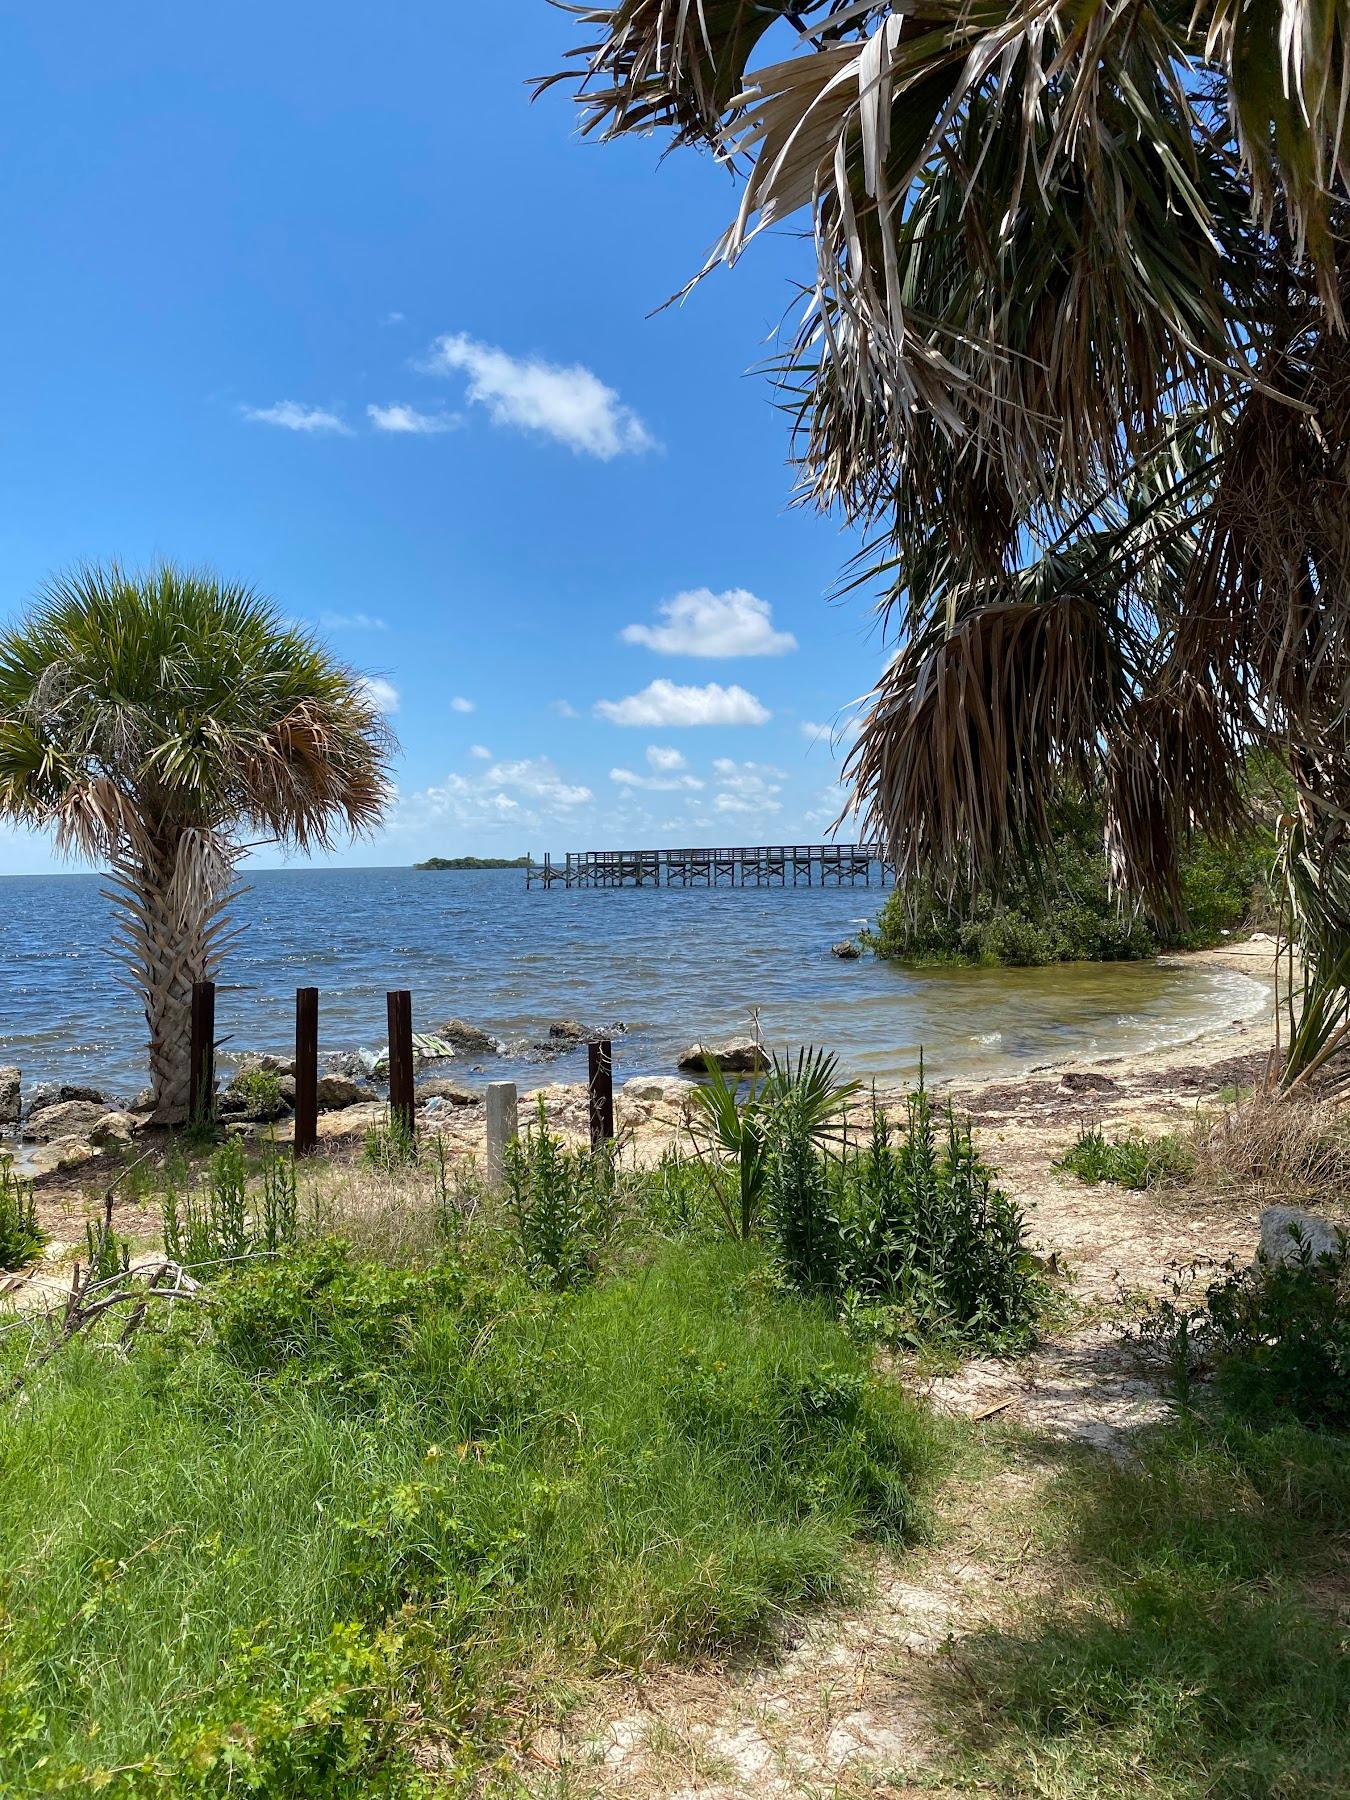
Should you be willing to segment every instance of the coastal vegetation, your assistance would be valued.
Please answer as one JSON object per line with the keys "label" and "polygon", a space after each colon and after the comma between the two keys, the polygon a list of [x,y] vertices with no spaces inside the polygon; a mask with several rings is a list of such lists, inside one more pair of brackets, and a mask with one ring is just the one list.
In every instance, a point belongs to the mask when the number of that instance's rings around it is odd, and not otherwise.
{"label": "coastal vegetation", "polygon": [[51,584],[26,619],[0,634],[0,817],[52,832],[62,851],[106,866],[119,919],[114,949],[144,1007],[149,1037],[149,1074],[157,1123],[181,1124],[189,1113],[191,992],[194,982],[213,978],[229,939],[229,909],[236,865],[251,837],[309,850],[328,846],[339,831],[362,832],[377,823],[385,807],[391,736],[366,683],[253,590],[165,564],[138,576],[115,565],[89,566]]}
{"label": "coastal vegetation", "polygon": [[1148,958],[1165,951],[1211,946],[1233,932],[1278,924],[1278,903],[1272,890],[1277,849],[1274,825],[1262,819],[1233,844],[1199,835],[1184,853],[1179,864],[1179,910],[1173,915],[1154,917],[1113,891],[1105,844],[1103,806],[1065,796],[1057,804],[1054,848],[1037,866],[1014,866],[997,882],[963,878],[946,887],[919,876],[894,889],[863,943],[878,956],[915,965],[935,964],[1038,965],[1077,960],[1115,961]]}
{"label": "coastal vegetation", "polygon": [[1215,0],[1190,8],[1018,3],[974,16],[966,6],[804,0],[794,7],[679,7],[627,0],[580,10],[588,34],[570,74],[587,130],[612,138],[658,131],[744,172],[738,210],[708,263],[734,265],[761,229],[804,223],[815,258],[776,369],[806,496],[858,527],[864,540],[847,585],[874,588],[893,652],[864,712],[847,767],[857,809],[903,869],[950,895],[1052,855],[1063,792],[1103,796],[1113,884],[1163,921],[1180,912],[1183,861],[1197,831],[1232,842],[1250,821],[1243,771],[1254,746],[1290,768],[1296,792],[1279,825],[1281,907],[1302,951],[1305,980],[1291,983],[1285,1081],[1292,1087],[1350,1036],[1350,871],[1344,829],[1350,613],[1350,404],[1345,202],[1346,42],[1303,8],[1237,12]]}
{"label": "coastal vegetation", "polygon": [[527,855],[512,859],[465,856],[453,858],[433,857],[414,865],[415,869],[422,871],[489,870],[529,868],[531,859]]}

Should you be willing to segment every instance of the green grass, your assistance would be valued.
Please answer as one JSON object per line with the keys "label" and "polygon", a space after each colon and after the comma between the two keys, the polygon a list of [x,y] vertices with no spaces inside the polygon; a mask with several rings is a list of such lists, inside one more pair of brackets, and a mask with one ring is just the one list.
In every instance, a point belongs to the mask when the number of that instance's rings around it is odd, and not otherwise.
{"label": "green grass", "polygon": [[1098,1128],[1083,1128],[1074,1144],[1054,1166],[1091,1185],[1110,1183],[1139,1191],[1164,1183],[1184,1182],[1191,1170],[1192,1158],[1184,1141],[1173,1133],[1149,1139],[1135,1133],[1108,1141]]}
{"label": "green grass", "polygon": [[848,1591],[856,1538],[914,1535],[940,1451],[938,1427],[871,1370],[822,1306],[781,1294],[755,1246],[661,1246],[647,1262],[572,1293],[541,1293],[490,1261],[405,1273],[316,1249],[218,1284],[207,1339],[142,1345],[126,1360],[77,1342],[47,1368],[0,1424],[0,1792],[88,1792],[101,1777],[114,1795],[415,1793],[399,1744],[410,1694],[459,1746],[465,1770],[490,1746],[496,1684],[534,1669],[565,1679],[757,1639],[781,1613]]}
{"label": "green grass", "polygon": [[1192,1418],[1156,1434],[1137,1462],[1077,1461],[1051,1482],[1032,1524],[1062,1590],[1028,1608],[1011,1626],[965,1641],[943,1680],[943,1704],[963,1776],[1001,1793],[1069,1800],[1106,1795],[1168,1796],[1168,1800],[1308,1800],[1345,1794],[1350,1703],[1350,1645],[1345,1622],[1350,1591],[1350,1441],[1287,1428],[1270,1433]]}

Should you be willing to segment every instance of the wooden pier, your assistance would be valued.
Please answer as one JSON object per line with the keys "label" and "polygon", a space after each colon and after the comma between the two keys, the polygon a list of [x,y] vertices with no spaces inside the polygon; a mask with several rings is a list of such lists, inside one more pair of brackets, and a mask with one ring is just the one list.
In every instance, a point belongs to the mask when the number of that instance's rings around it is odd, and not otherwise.
{"label": "wooden pier", "polygon": [[871,886],[875,879],[882,887],[894,881],[894,865],[878,845],[813,845],[572,852],[559,864],[546,854],[541,864],[530,863],[526,876],[526,888],[731,887]]}

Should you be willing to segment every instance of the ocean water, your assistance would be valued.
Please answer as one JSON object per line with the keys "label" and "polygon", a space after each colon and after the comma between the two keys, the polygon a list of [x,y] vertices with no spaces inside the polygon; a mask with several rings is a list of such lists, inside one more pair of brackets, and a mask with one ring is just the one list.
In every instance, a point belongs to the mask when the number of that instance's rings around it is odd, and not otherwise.
{"label": "ocean water", "polygon": [[[858,1076],[887,1083],[913,1077],[922,1052],[933,1079],[1013,1072],[1069,1056],[1117,1053],[1182,1042],[1209,1026],[1256,1014],[1267,1002],[1264,986],[1238,973],[1135,965],[1068,965],[1042,970],[907,970],[867,957],[852,964],[832,957],[831,946],[873,918],[884,897],[878,888],[526,891],[521,871],[297,870],[252,873],[236,907],[242,934],[229,952],[217,995],[218,1031],[228,1051],[286,1048],[293,1039],[295,987],[318,986],[322,1051],[383,1048],[387,990],[411,989],[416,1030],[433,1031],[448,1017],[466,1017],[513,1048],[475,1073],[468,1058],[446,1071],[467,1079],[580,1079],[585,1050],[539,1070],[522,1049],[561,1017],[595,1027],[624,1024],[615,1047],[617,1077],[672,1072],[680,1051],[694,1039],[746,1032],[755,1008],[770,1044],[826,1044]],[[0,1063],[19,1063],[26,1081],[77,1080],[129,1095],[143,1085],[144,1019],[108,953],[112,912],[96,875],[0,878]]]}

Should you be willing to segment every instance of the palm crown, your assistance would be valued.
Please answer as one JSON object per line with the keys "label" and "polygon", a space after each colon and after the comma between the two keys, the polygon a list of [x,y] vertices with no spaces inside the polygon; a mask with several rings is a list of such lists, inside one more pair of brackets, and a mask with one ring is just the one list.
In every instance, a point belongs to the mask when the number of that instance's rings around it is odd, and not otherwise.
{"label": "palm crown", "polygon": [[212,975],[219,962],[234,868],[245,833],[306,848],[327,846],[340,830],[362,832],[377,823],[386,801],[391,735],[364,682],[253,591],[165,565],[140,578],[115,567],[86,569],[49,587],[27,620],[0,635],[0,813],[54,833],[62,849],[110,865],[122,917],[117,943],[146,1006],[156,1107],[167,1121],[183,1116],[188,1086],[187,1016],[192,983]]}
{"label": "palm crown", "polygon": [[1253,743],[1278,749],[1297,780],[1300,910],[1350,943],[1350,873],[1343,870],[1350,760],[1350,344],[1346,338],[1348,15],[1309,0],[1262,6],[1223,0],[628,0],[586,9],[579,87],[587,127],[609,135],[656,129],[709,148],[743,173],[742,204],[711,259],[733,263],[759,229],[808,216],[816,269],[778,365],[806,493],[868,528],[853,581],[881,583],[881,607],[900,638],[849,759],[855,802],[903,865],[952,881],[994,881],[1001,866],[1046,850],[1062,781],[1104,786],[1115,873],[1160,911],[1177,901],[1177,851],[1196,824],[1232,831],[1243,822],[1242,759]]}

